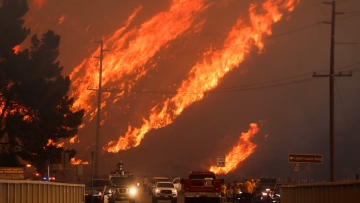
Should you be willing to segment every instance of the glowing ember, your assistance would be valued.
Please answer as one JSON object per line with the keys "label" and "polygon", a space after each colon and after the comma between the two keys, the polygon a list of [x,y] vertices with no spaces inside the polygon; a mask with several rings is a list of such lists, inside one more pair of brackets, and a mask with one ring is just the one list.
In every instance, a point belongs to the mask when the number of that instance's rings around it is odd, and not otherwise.
{"label": "glowing ember", "polygon": [[[75,135],[75,136],[69,139],[69,143],[74,144],[76,139],[77,139],[78,135]],[[79,140],[78,141],[79,143]]]}
{"label": "glowing ember", "polygon": [[49,139],[47,144],[46,145],[46,146],[50,146],[55,145],[55,144],[52,139]]}
{"label": "glowing ember", "polygon": [[184,80],[174,96],[166,99],[163,103],[160,103],[152,108],[149,116],[140,127],[135,127],[129,126],[125,136],[120,136],[117,141],[110,141],[103,149],[109,152],[116,152],[138,146],[147,132],[152,129],[160,128],[172,123],[176,117],[180,115],[185,108],[197,101],[202,100],[206,92],[214,89],[218,84],[220,79],[227,73],[237,67],[244,60],[245,56],[253,45],[257,46],[261,52],[264,46],[262,41],[265,35],[272,35],[271,26],[282,18],[281,9],[285,9],[290,10],[294,7],[296,2],[289,0],[285,1],[279,0],[268,0],[261,5],[264,12],[260,14],[256,13],[257,4],[251,4],[249,8],[250,25],[246,25],[240,18],[228,34],[226,39],[223,45],[224,49],[215,50],[209,50],[204,57],[202,61],[197,63],[190,72],[188,78]]}
{"label": "glowing ember", "polygon": [[14,53],[18,53],[20,50],[20,45],[18,45],[13,48],[14,52]]}
{"label": "glowing ember", "polygon": [[63,147],[65,143],[63,142],[57,144],[57,148],[59,148]]}
{"label": "glowing ember", "polygon": [[62,24],[64,22],[65,18],[65,16],[63,14],[59,19],[59,24]]}
{"label": "glowing ember", "polygon": [[212,166],[211,166],[209,170],[214,172],[218,174],[226,174],[231,171],[235,169],[238,165],[240,163],[247,158],[255,151],[256,145],[249,140],[259,131],[257,124],[251,122],[249,131],[247,132],[241,133],[240,137],[239,135],[239,140],[236,146],[234,146],[231,150],[225,157],[225,167],[217,167],[216,165]]}
{"label": "glowing ember", "polygon": [[91,164],[89,162],[80,160],[81,159],[76,160],[75,157],[70,159],[70,163],[74,165],[85,164],[83,165]]}

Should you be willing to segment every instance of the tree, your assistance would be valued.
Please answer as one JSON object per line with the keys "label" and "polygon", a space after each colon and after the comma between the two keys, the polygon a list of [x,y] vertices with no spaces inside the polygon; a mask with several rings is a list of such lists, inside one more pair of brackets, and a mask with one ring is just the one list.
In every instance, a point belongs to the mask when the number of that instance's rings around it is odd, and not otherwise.
{"label": "tree", "polygon": [[[59,53],[60,36],[49,30],[47,33],[43,34],[41,40],[35,34],[31,39],[31,48],[15,53],[12,48],[21,43],[29,34],[29,30],[22,27],[24,22],[20,18],[27,12],[27,7],[26,0],[4,0],[0,12],[0,57],[0,119],[1,123],[0,128],[0,164],[5,164],[9,166],[15,166],[20,164],[19,158],[28,162],[35,166],[38,170],[42,171],[46,170],[46,159],[53,163],[59,162],[63,148],[53,145],[57,141],[75,136],[82,121],[84,114],[84,110],[73,111],[72,107],[74,100],[67,95],[71,82],[69,78],[61,75],[63,68],[57,60]],[[5,15],[12,12],[19,14],[16,15]],[[1,44],[5,41],[9,43]]]}

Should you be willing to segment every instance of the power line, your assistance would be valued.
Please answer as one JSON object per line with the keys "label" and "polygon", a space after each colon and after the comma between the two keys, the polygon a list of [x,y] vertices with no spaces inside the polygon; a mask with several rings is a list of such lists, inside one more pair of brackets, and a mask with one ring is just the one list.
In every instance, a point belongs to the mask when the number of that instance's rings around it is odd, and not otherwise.
{"label": "power line", "polygon": [[338,20],[343,20],[355,17],[360,16],[360,12],[359,14],[354,15],[341,18],[337,19]]}
{"label": "power line", "polygon": [[268,88],[284,86],[302,83],[318,80],[318,79],[311,78],[308,78],[304,79],[275,84],[264,86],[259,87],[241,88],[244,87],[248,87],[251,85],[238,86],[237,89],[227,90],[228,89],[218,90],[213,90],[202,92],[187,92],[167,91],[154,91],[136,90],[132,90],[129,92],[135,93],[139,93],[158,94],[164,94],[164,95],[168,94],[172,95],[177,94],[200,94],[211,93],[209,94],[216,93],[224,93],[237,92],[253,90],[264,89]]}
{"label": "power line", "polygon": [[276,35],[272,35],[264,39],[269,39],[285,35],[293,33],[299,31],[303,30],[316,25],[320,25],[321,23],[322,22],[317,22],[319,23],[316,23],[309,25],[293,30],[286,32]]}
{"label": "power line", "polygon": [[[197,93],[199,92],[188,92],[166,91],[156,91],[136,90],[132,90],[128,92],[137,93],[159,94],[165,94],[163,95],[170,94],[170,95],[177,94],[193,94],[214,93],[223,93],[236,92],[252,90],[264,89],[273,87],[277,87],[295,84],[307,82],[314,81],[314,78],[308,78],[295,80],[286,82],[269,85],[263,86],[259,85],[271,84],[272,83],[284,81],[309,75],[309,74],[313,74],[314,72],[309,72],[301,74],[300,74],[287,77],[278,79],[272,80],[256,83],[248,84],[237,86],[233,86],[229,87],[219,88],[217,90],[213,90],[204,92]],[[338,68],[336,68],[336,70],[340,70],[346,68],[359,64],[360,64],[360,62],[355,63],[351,64]],[[346,71],[359,71],[360,69],[360,68],[357,68],[348,70]],[[321,70],[316,72],[317,73],[321,72],[325,72],[325,70]],[[340,75],[339,76],[343,74],[344,73],[340,72],[336,74]],[[255,87],[254,86],[261,86],[260,87]],[[247,87],[251,87],[253,88],[245,88]]]}
{"label": "power line", "polygon": [[342,98],[339,90],[338,84],[335,82],[335,84],[338,95],[340,103],[344,116],[347,123],[349,123],[349,120],[343,104]]}
{"label": "power line", "polygon": [[[299,31],[303,30],[316,25],[320,25],[322,23],[320,22],[317,23],[309,25],[293,30],[276,35],[274,35],[267,37],[264,38],[265,40],[270,39],[277,37],[283,36],[289,34]],[[205,51],[200,51],[196,52],[192,52],[174,53],[166,53],[160,55],[175,56],[180,56],[196,54],[200,54],[204,52]],[[233,44],[235,45],[219,47],[218,48],[214,48],[211,50],[220,50],[227,49],[227,48],[239,46],[239,44]]]}
{"label": "power line", "polygon": [[[194,38],[207,37],[209,36],[222,34],[230,32],[228,31],[230,30],[226,30],[222,31],[209,33],[205,33],[200,35],[189,37],[181,37],[179,38],[189,39]],[[321,5],[323,3],[315,3],[315,4],[299,9],[297,8],[292,11],[288,13],[284,14],[284,16],[288,16],[293,14],[297,14],[299,12],[304,11],[317,6]],[[300,30],[307,28],[307,27],[303,28],[300,28]],[[321,23],[317,23],[315,24],[319,24]],[[312,25],[311,25],[309,26],[314,26]],[[290,32],[292,32],[291,30]]]}

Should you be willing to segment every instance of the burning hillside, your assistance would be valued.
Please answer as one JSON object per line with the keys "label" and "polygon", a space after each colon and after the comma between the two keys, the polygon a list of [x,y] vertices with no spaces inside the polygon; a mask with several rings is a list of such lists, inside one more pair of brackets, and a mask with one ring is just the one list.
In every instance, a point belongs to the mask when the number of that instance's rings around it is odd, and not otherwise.
{"label": "burning hillside", "polygon": [[[165,127],[175,122],[178,117],[188,108],[194,104],[205,99],[207,94],[215,90],[224,77],[235,69],[240,68],[240,64],[244,61],[251,50],[257,48],[260,53],[265,49],[264,38],[272,34],[272,26],[283,18],[284,14],[292,11],[300,0],[268,0],[253,2],[248,5],[245,12],[237,14],[236,18],[230,19],[226,30],[214,41],[208,40],[205,36],[214,18],[208,18],[210,10],[225,10],[232,6],[232,2],[222,1],[217,2],[204,0],[172,0],[167,8],[145,19],[142,15],[145,6],[137,5],[122,23],[112,33],[102,34],[102,38],[93,41],[103,41],[104,46],[103,50],[98,49],[89,56],[85,58],[71,71],[70,75],[72,82],[71,96],[76,98],[76,108],[87,110],[83,128],[91,127],[90,122],[97,122],[95,118],[97,111],[98,91],[101,90],[101,125],[118,126],[117,130],[102,136],[102,148],[104,152],[117,153],[122,150],[126,150],[139,146],[149,131]],[[251,128],[248,133],[241,134],[239,142],[226,157],[226,162],[232,164],[226,169],[219,169],[212,167],[211,170],[226,173],[232,170],[255,150],[255,145],[249,142],[250,137],[257,133],[258,129],[256,124],[251,124]],[[39,10],[52,2],[44,0],[33,0],[32,5]],[[170,65],[169,69],[173,68],[172,72],[160,78],[159,70],[164,70],[163,64]],[[59,24],[63,25],[66,21],[65,14],[60,14],[57,19]],[[87,137],[79,135],[76,139],[76,143],[84,143]],[[185,63],[181,53],[192,55]],[[102,73],[99,72],[100,61],[98,56],[102,55]],[[123,115],[121,124],[117,125],[119,115]],[[102,82],[102,87],[98,87],[100,74]],[[122,122],[125,116],[127,121]],[[202,39],[195,41],[196,37]],[[89,33],[88,28],[84,32]],[[120,24],[118,19],[116,25]]]}

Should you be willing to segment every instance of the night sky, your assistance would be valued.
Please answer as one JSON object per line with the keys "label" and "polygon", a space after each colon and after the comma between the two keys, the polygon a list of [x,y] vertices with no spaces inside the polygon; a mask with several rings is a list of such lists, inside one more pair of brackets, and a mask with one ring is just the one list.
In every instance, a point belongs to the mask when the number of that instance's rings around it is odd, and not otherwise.
{"label": "night sky", "polygon": [[[205,94],[203,99],[192,104],[188,107],[168,125],[148,131],[139,146],[114,153],[103,152],[100,159],[100,173],[105,174],[114,169],[117,161],[123,161],[124,167],[138,175],[186,176],[191,170],[207,170],[212,165],[216,164],[216,156],[228,153],[237,142],[241,133],[248,131],[250,123],[257,123],[260,129],[251,141],[257,145],[255,152],[242,162],[232,171],[226,177],[239,179],[243,177],[261,177],[296,178],[293,164],[288,162],[288,154],[321,154],[324,158],[323,164],[311,165],[311,177],[318,181],[329,181],[329,78],[312,78],[313,72],[328,74],[330,65],[330,25],[321,22],[331,21],[331,5],[324,4],[322,0],[301,0],[292,12],[282,10],[283,17],[271,27],[272,35],[263,35],[264,48],[260,51],[256,46],[252,45],[242,62],[220,79],[216,88]],[[195,17],[193,24],[181,34],[166,43],[142,66],[149,69],[134,85],[132,91],[120,99],[114,95],[106,98],[107,104],[102,110],[101,146],[105,146],[110,140],[116,140],[128,131],[128,125],[137,126],[149,116],[149,109],[160,101],[173,96],[171,92],[176,90],[194,65],[199,62],[206,51],[223,49],[222,44],[239,16],[247,25],[249,21],[248,9],[251,2],[260,4],[266,1],[256,0],[209,0],[204,2],[207,7]],[[123,33],[136,32],[150,19],[159,13],[168,11],[172,1],[168,0],[61,0],[28,0],[30,10],[25,17],[25,26],[31,29],[31,35],[36,34],[40,35],[49,29],[54,31],[61,36],[60,55],[59,60],[64,68],[63,75],[69,75],[85,59],[94,57],[94,53],[99,47],[98,40],[107,39],[123,26],[136,9],[141,8]],[[335,44],[335,71],[352,71],[352,77],[339,77],[335,79],[335,172],[336,180],[354,179],[356,173],[360,173],[359,155],[360,129],[359,123],[360,119],[360,45],[355,43],[360,43],[360,0],[343,0],[336,3],[336,11],[346,13],[336,16],[335,39],[336,43],[353,43],[351,44]],[[84,119],[85,128],[79,130],[77,144],[64,146],[78,150],[76,158],[89,162],[91,152],[94,148],[96,119],[90,120],[88,114]],[[300,178],[309,177],[304,164],[300,164]],[[127,47],[133,46],[130,42],[133,38],[129,38]],[[24,42],[21,48],[26,48],[29,42]],[[112,53],[110,49],[105,55]],[[111,102],[117,99],[121,102]],[[96,105],[96,98],[92,103]]]}

